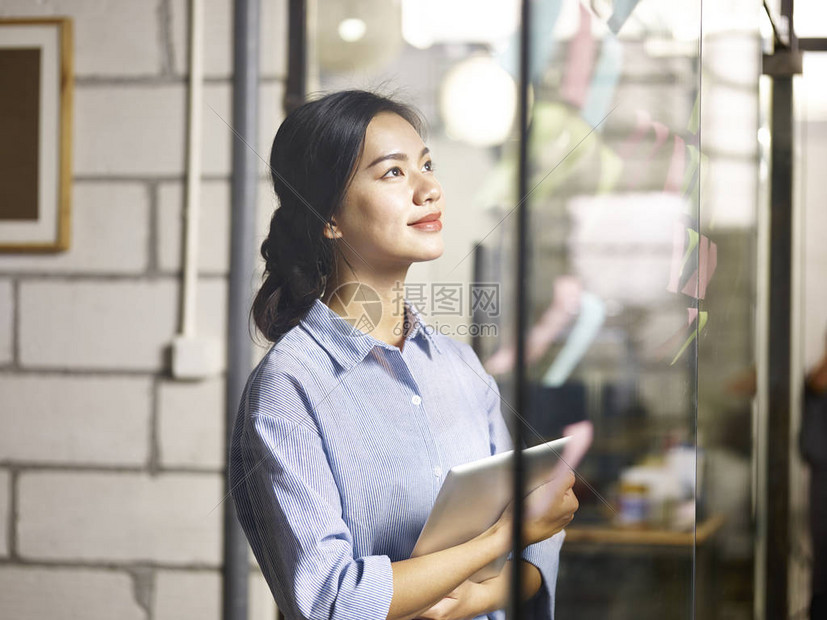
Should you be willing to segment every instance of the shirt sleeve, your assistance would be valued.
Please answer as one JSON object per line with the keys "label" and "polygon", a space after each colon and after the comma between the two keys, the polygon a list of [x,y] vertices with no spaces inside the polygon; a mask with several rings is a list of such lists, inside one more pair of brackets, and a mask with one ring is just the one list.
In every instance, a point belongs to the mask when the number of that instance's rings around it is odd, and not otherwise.
{"label": "shirt sleeve", "polygon": [[[528,617],[540,620],[553,620],[554,616],[556,586],[559,566],[559,555],[565,536],[564,530],[552,537],[526,547],[521,554],[522,559],[534,565],[541,573],[542,583],[538,592],[528,603]],[[497,383],[491,375],[487,374],[480,364],[480,371],[487,384],[485,395],[485,406],[487,410],[492,454],[512,449],[513,446],[510,433],[504,421],[501,410],[501,397]]]}
{"label": "shirt sleeve", "polygon": [[255,556],[279,607],[288,618],[345,620],[387,618],[393,592],[391,561],[387,555],[354,558],[352,534],[343,519],[339,493],[329,466],[323,443],[311,413],[312,407],[298,382],[292,377],[266,372],[251,379],[246,389],[234,430],[230,458],[231,491],[238,516]]}

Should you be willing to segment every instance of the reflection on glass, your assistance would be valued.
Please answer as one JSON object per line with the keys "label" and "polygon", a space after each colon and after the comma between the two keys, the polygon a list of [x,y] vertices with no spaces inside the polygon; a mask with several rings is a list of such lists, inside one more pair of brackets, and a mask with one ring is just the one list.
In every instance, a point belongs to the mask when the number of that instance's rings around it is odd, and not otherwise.
{"label": "reflection on glass", "polygon": [[528,438],[532,445],[577,430],[583,454],[576,489],[581,505],[563,548],[557,590],[557,613],[559,618],[752,618],[752,559],[751,480],[755,264],[760,6],[747,16],[742,2],[726,1],[704,4],[703,42],[700,2],[536,0],[532,4],[530,63],[530,278],[514,282],[517,137],[514,130],[517,99],[519,1],[376,2],[317,2],[311,38],[315,41],[314,91],[378,86],[414,102],[430,122],[428,140],[447,199],[444,235],[447,250],[439,260],[412,266],[406,294],[440,332],[471,343],[502,391],[504,416],[513,418],[514,302],[519,287],[527,287],[531,309],[527,345],[529,384]]}
{"label": "reflection on glass", "polygon": [[[558,435],[574,424],[589,423],[593,430],[593,442],[580,467],[577,491],[582,504],[575,522],[568,528],[557,592],[557,613],[564,618],[692,618],[696,512],[696,417],[698,341],[708,326],[709,314],[702,302],[717,270],[718,245],[699,226],[700,115],[699,4],[691,3],[677,8],[632,2],[613,3],[601,14],[575,1],[539,4],[558,8],[539,12],[532,30],[545,34],[545,49],[535,50],[530,155],[531,278],[528,283],[533,325],[528,334],[530,397],[529,421],[534,442]],[[494,346],[488,369],[500,371],[513,343],[504,338]],[[506,228],[491,247],[507,261],[514,243]],[[718,525],[699,513],[697,523],[711,540]],[[503,195],[499,202],[504,213],[509,207]]]}

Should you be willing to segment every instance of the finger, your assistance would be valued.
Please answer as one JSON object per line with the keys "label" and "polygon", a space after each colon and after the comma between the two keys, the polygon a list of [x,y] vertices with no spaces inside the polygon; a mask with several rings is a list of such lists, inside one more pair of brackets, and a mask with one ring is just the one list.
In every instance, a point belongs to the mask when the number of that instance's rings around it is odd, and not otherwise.
{"label": "finger", "polygon": [[565,499],[567,504],[570,508],[573,513],[578,510],[580,505],[579,500],[572,490]]}

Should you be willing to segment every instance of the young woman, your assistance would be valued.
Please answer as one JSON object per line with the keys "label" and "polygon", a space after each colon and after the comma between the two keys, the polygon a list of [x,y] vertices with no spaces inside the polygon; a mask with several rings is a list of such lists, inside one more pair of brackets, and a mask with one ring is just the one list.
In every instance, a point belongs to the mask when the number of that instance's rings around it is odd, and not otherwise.
{"label": "young woman", "polygon": [[[445,201],[430,155],[420,136],[420,119],[409,107],[369,92],[345,90],[306,104],[289,114],[275,136],[270,163],[279,203],[261,250],[266,264],[265,280],[253,304],[253,318],[264,336],[275,343],[248,379],[234,428],[228,475],[238,516],[279,608],[289,618],[360,620],[394,618],[503,618],[508,599],[509,565],[496,577],[478,584],[468,579],[482,567],[509,552],[512,538],[510,509],[484,533],[456,547],[415,558],[409,557],[446,473],[453,466],[512,448],[501,413],[498,388],[469,346],[427,329],[418,311],[400,295],[411,263],[435,259],[443,253],[442,223]],[[528,497],[530,519],[523,525],[527,546],[520,559],[532,618],[552,618],[561,532],[577,508],[572,474],[547,485]]]}

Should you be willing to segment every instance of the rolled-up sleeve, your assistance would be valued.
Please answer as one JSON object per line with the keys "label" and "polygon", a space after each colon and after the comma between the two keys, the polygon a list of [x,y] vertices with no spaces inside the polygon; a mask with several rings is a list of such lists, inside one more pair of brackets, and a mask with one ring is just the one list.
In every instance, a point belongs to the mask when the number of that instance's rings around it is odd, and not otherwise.
{"label": "rolled-up sleeve", "polygon": [[386,618],[394,592],[390,557],[383,555],[354,557],[353,537],[343,518],[340,496],[329,466],[322,439],[311,414],[312,406],[295,378],[278,374],[259,373],[248,382],[234,429],[230,455],[230,476],[231,492],[238,516],[255,556],[279,607],[287,618],[326,619],[341,620]]}
{"label": "rolled-up sleeve", "polygon": [[[565,536],[564,530],[550,538],[526,547],[521,554],[522,559],[534,565],[541,572],[542,582],[540,589],[529,603],[530,617],[539,620],[553,620],[554,614],[556,586],[559,566],[559,555]],[[496,382],[492,376],[486,373],[480,364],[479,372],[486,383],[484,400],[488,418],[492,454],[512,449],[513,445],[510,434],[502,416],[500,391]]]}

